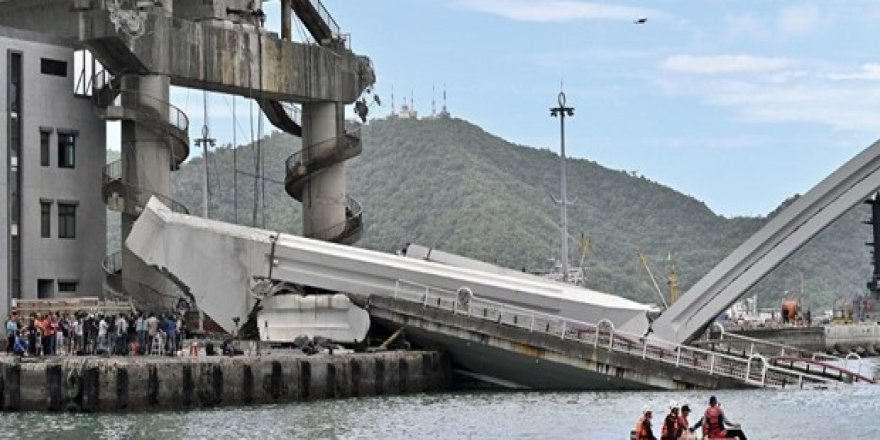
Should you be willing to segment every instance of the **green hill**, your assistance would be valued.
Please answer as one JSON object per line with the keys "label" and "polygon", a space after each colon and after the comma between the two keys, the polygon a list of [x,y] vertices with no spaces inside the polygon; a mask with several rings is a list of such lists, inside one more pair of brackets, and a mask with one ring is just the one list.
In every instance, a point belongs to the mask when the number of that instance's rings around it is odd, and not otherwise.
{"label": "green hill", "polygon": [[[412,241],[517,269],[542,267],[558,248],[558,210],[548,196],[558,188],[558,156],[550,151],[511,144],[465,121],[454,119],[418,120],[377,120],[364,127],[364,154],[348,162],[349,192],[365,207],[365,233],[359,247],[390,251]],[[570,198],[576,201],[569,211],[570,233],[575,238],[583,231],[591,237],[593,245],[586,262],[591,287],[642,301],[656,301],[656,295],[634,251],[645,250],[662,285],[667,255],[671,253],[677,265],[682,292],[763,224],[766,218],[726,218],[715,214],[703,203],[649,179],[606,168],[588,160],[572,159],[569,164]],[[762,306],[775,306],[786,290],[799,291],[802,268],[809,300],[814,307],[827,307],[835,298],[863,291],[870,270],[868,250],[863,243],[870,240],[869,229],[860,222],[868,216],[867,206],[856,207],[756,287]],[[217,149],[210,157],[213,217],[229,221],[252,225],[254,201],[255,145],[247,145],[234,150],[229,146]],[[297,234],[300,230],[300,207],[283,190],[284,160],[300,147],[298,139],[277,132],[260,141],[268,180],[265,184],[265,221],[260,214],[256,225]],[[203,161],[196,157],[174,174],[175,198],[200,213]],[[233,152],[238,155],[238,210],[233,209]],[[571,242],[573,261],[577,261],[577,239]]]}

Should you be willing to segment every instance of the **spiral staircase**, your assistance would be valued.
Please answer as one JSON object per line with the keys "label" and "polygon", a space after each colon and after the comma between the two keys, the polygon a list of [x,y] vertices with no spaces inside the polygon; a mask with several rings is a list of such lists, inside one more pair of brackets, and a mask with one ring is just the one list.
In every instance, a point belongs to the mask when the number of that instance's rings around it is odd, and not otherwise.
{"label": "spiral staircase", "polygon": [[[176,171],[189,155],[188,119],[183,111],[169,103],[153,97],[122,88],[120,76],[114,77],[104,70],[93,77],[93,93],[91,99],[96,115],[106,121],[134,121],[153,132],[168,145],[171,156],[171,169]],[[101,196],[110,210],[135,217],[139,216],[150,199],[154,196],[175,212],[189,214],[187,207],[166,195],[126,183],[123,179],[123,160],[117,160],[103,166]],[[122,298],[162,298],[163,303],[187,301],[189,296],[188,289],[171,279],[176,288],[174,292],[160,292],[145,284],[123,276],[122,269],[122,253],[121,249],[106,256],[102,264],[105,275],[104,290],[106,295]],[[167,109],[168,120],[157,109]]]}
{"label": "spiral staircase", "polygon": [[[308,181],[331,166],[358,156],[362,151],[361,132],[360,125],[348,123],[342,135],[305,147],[289,156],[285,164],[285,190],[295,200],[302,202],[305,188]],[[363,229],[363,209],[361,203],[347,194],[345,220],[340,224],[329,225],[317,231],[313,231],[305,237],[350,245],[355,243],[360,239]],[[302,136],[300,109],[292,104],[269,100],[263,100],[258,103],[272,124],[285,132],[298,137]],[[333,148],[325,148],[332,144]]]}
{"label": "spiral staircase", "polygon": [[[305,186],[308,181],[331,166],[355,157],[362,152],[362,145],[360,135],[360,127],[345,131],[344,136],[326,140],[317,144],[304,148],[290,156],[286,161],[285,189],[288,194],[298,201],[302,202]],[[361,204],[351,196],[346,196],[346,206],[345,219],[342,224],[331,225],[305,235],[309,238],[352,245],[360,239],[363,228],[363,210]],[[334,144],[332,149],[323,149],[328,142]]]}

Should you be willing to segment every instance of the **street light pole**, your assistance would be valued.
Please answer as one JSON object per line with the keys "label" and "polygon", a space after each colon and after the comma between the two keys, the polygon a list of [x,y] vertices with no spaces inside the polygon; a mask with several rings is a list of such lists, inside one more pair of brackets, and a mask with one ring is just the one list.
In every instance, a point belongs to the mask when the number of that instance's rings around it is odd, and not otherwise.
{"label": "street light pole", "polygon": [[209,176],[208,159],[209,147],[215,147],[216,140],[208,137],[208,128],[205,124],[202,131],[202,138],[196,139],[195,141],[196,147],[201,146],[203,149],[204,173],[203,186],[203,212],[204,218],[208,219],[210,218],[209,205]]}
{"label": "street light pole", "polygon": [[567,193],[566,165],[565,144],[565,120],[566,116],[573,117],[575,108],[566,106],[566,96],[561,90],[558,97],[558,107],[550,108],[551,116],[560,118],[560,132],[561,182],[560,186],[561,190],[560,199],[556,202],[560,205],[561,215],[561,252],[562,276],[562,281],[567,283],[569,272],[569,261],[567,223],[567,206],[568,202]]}

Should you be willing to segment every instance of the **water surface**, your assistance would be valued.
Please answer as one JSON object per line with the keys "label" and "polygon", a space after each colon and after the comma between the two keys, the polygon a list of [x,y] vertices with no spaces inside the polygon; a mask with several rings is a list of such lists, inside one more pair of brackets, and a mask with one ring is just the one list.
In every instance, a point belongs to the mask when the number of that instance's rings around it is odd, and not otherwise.
{"label": "water surface", "polygon": [[[239,439],[406,439],[626,439],[643,406],[648,405],[661,416],[671,400],[689,403],[696,413],[702,413],[710,392],[480,392],[474,391],[355,399],[234,409],[113,415],[53,414],[0,414],[0,438],[21,439]],[[825,390],[759,390],[715,392],[730,419],[741,423],[750,439],[880,439],[880,386],[859,385]]]}

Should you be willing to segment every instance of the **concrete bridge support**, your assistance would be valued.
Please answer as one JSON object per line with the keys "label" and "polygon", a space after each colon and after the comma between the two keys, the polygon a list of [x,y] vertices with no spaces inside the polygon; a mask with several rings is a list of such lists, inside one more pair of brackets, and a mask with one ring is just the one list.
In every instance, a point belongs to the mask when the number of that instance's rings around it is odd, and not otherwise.
{"label": "concrete bridge support", "polygon": [[[346,178],[344,161],[339,161],[311,175],[305,184],[302,197],[303,209],[303,236],[324,239],[335,237],[342,233],[346,226]],[[339,143],[344,141],[344,105],[333,102],[303,104],[303,158],[306,162],[334,156],[339,150]]]}
{"label": "concrete bridge support", "polygon": [[[137,188],[145,193],[171,195],[172,143],[171,136],[156,126],[165,127],[169,122],[170,78],[165,75],[130,75],[122,78],[122,107],[142,109],[157,115],[159,124],[146,125],[144,120],[125,120],[121,121],[122,173],[123,184],[130,188]],[[168,293],[173,287],[172,283],[154,268],[149,266],[123,246],[122,255],[123,285],[126,291],[138,304],[156,307],[167,306],[155,292]],[[156,71],[166,71],[170,61],[170,47],[165,41],[156,41],[154,46],[159,54],[156,58],[159,64]],[[127,206],[122,215],[122,239],[127,238],[136,219],[134,207]],[[161,7],[168,18],[173,14],[173,0],[165,0]],[[133,204],[142,202],[138,197],[127,197],[124,203]],[[162,34],[156,34],[155,39],[162,40]]]}

